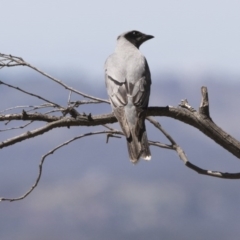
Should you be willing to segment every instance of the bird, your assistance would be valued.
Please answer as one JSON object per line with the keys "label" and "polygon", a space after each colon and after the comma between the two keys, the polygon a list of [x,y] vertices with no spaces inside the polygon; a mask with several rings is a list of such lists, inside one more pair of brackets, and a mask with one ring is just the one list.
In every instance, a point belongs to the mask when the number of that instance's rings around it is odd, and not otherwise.
{"label": "bird", "polygon": [[118,121],[127,141],[127,144],[130,161],[133,163],[137,163],[140,157],[145,160],[151,160],[151,153],[149,147],[145,123],[146,111],[148,106],[150,93],[151,81],[151,73],[146,59],[139,50],[140,45],[149,40],[155,37],[154,36],[145,34],[137,30],[133,30],[120,34],[117,39],[117,44],[114,53],[109,56],[106,61],[104,66],[105,70],[105,82],[111,106],[114,114]]}

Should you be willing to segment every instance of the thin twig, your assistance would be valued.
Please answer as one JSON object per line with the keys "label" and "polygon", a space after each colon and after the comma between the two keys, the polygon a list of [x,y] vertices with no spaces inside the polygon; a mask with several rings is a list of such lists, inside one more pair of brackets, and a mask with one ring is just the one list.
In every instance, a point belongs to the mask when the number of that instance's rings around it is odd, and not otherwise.
{"label": "thin twig", "polygon": [[68,101],[68,105],[70,105],[71,95],[72,95],[72,91],[69,91]]}
{"label": "thin twig", "polygon": [[[107,103],[110,104],[110,102],[108,100],[95,97],[91,96],[76,90],[74,88],[70,87],[61,81],[56,78],[53,77],[39,69],[28,63],[21,58],[15,56],[3,54],[0,53],[0,57],[1,57],[5,60],[0,60],[0,67],[4,67],[21,66],[26,66],[36,71],[42,75],[48,78],[62,86],[66,89],[67,89],[80,95],[84,97],[98,101],[103,103]],[[10,62],[4,63],[4,61],[8,61]],[[16,62],[16,64],[12,64],[12,62]]]}
{"label": "thin twig", "polygon": [[164,144],[159,142],[153,141],[149,141],[149,145],[156,146],[162,148],[169,149],[170,150],[174,150],[173,146],[172,145]]}
{"label": "thin twig", "polygon": [[177,153],[179,157],[184,163],[187,167],[197,172],[197,173],[205,175],[219,178],[230,179],[240,179],[240,173],[229,173],[225,172],[225,173],[218,171],[206,170],[199,167],[191,163],[188,159],[184,151],[183,150],[175,141],[162,127],[159,122],[155,121],[153,118],[147,117],[148,120],[157,128],[163,133],[172,144],[173,145],[165,145],[160,143],[152,142],[150,140],[150,144],[155,146],[172,150],[175,150]]}
{"label": "thin twig", "polygon": [[203,169],[193,164],[188,160],[186,155],[184,151],[177,145],[176,147],[176,151],[178,154],[180,158],[184,163],[187,167],[195,171],[200,174],[209,176],[214,177],[225,179],[240,179],[240,172],[234,173],[229,173],[225,172],[225,173],[219,171],[215,171]]}
{"label": "thin twig", "polygon": [[20,108],[31,108],[35,106],[28,105],[24,105],[22,106],[17,106],[8,108],[4,110],[0,111],[0,114],[8,111],[14,110]]}
{"label": "thin twig", "polygon": [[165,137],[170,141],[172,145],[176,145],[176,143],[172,137],[163,129],[159,122],[158,122],[152,118],[150,117],[145,118],[151,123],[164,134]]}
{"label": "thin twig", "polygon": [[[30,108],[32,109],[24,110],[28,113],[29,113],[35,110],[46,108],[54,107],[56,107],[52,105],[54,104],[49,104],[45,103],[47,104],[35,105],[37,106],[29,105],[17,106],[5,109],[1,111],[0,112],[1,115],[2,113],[18,109],[23,109]],[[57,110],[60,111],[62,110]]]}
{"label": "thin twig", "polygon": [[86,98],[87,98],[99,101],[100,102],[111,104],[110,103],[108,100],[95,97],[92,96],[79,91],[67,85],[61,81],[45,73],[37,68],[33,66],[28,63],[26,63],[26,67],[27,66],[38,72],[48,78],[59,84],[64,87],[64,88],[76,93],[77,94],[78,94]]}
{"label": "thin twig", "polygon": [[9,87],[17,90],[22,92],[26,94],[40,99],[51,104],[56,107],[63,109],[64,109],[63,107],[55,103],[44,98],[40,96],[29,92],[22,89],[18,87],[16,87],[12,85],[5,83],[4,82],[0,80],[0,84],[2,84]]}
{"label": "thin twig", "polygon": [[[53,104],[46,105],[48,104],[42,104],[44,105],[34,106],[32,109],[26,110],[26,113],[30,113],[36,110],[48,108],[50,108],[55,107],[51,105]],[[53,110],[56,111],[60,112],[63,110]]]}
{"label": "thin twig", "polygon": [[97,104],[101,103],[101,102],[94,100],[80,100],[82,101],[71,102],[69,103],[73,104],[74,107],[79,107],[80,105],[89,104]]}
{"label": "thin twig", "polygon": [[[115,129],[114,129],[109,126],[105,124],[102,125],[102,126],[112,131],[115,131]],[[117,129],[116,131],[118,131]]]}
{"label": "thin twig", "polygon": [[32,121],[30,121],[30,122],[26,124],[21,126],[15,127],[4,129],[1,130],[0,128],[0,132],[8,131],[18,129],[22,129],[28,126],[32,123],[34,122]]}
{"label": "thin twig", "polygon": [[41,178],[43,167],[44,162],[47,157],[51,154],[52,154],[59,149],[65,146],[78,139],[80,139],[84,137],[96,135],[103,134],[122,134],[121,132],[113,131],[99,131],[97,132],[92,132],[81,135],[73,138],[59,145],[53,149],[51,150],[46,154],[42,156],[39,166],[39,172],[36,180],[32,187],[24,194],[22,196],[15,198],[0,198],[0,201],[9,201],[11,202],[21,200],[27,197],[37,186]]}

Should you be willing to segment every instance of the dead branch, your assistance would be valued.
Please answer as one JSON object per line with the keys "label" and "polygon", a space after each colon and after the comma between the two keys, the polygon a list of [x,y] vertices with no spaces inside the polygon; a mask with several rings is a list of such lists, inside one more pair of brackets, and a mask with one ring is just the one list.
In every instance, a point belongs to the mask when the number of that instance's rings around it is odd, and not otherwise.
{"label": "dead branch", "polygon": [[[26,132],[1,142],[0,149],[43,134],[53,129],[61,127],[88,126],[102,126],[108,129],[104,131],[90,132],[73,138],[61,144],[43,156],[39,165],[39,174],[34,184],[29,191],[20,197],[16,198],[0,198],[0,201],[14,201],[23,199],[35,189],[40,180],[44,161],[50,154],[78,139],[99,134],[105,134],[107,143],[110,137],[119,138],[124,135],[122,132],[112,128],[106,124],[116,123],[117,121],[113,113],[92,116],[91,114],[79,113],[76,108],[84,104],[109,103],[108,100],[95,97],[88,95],[70,87],[58,79],[51,76],[28,63],[19,57],[4,54],[0,54],[0,69],[4,67],[25,66],[30,68],[65,88],[69,93],[67,101],[67,107],[64,107],[41,96],[27,91],[20,88],[1,81],[0,84],[4,85],[41,100],[45,103],[36,106],[28,105],[11,107],[4,110],[0,111],[0,121],[6,121],[5,126],[11,121],[28,121],[25,124],[15,127],[4,129],[0,131],[5,131],[18,129],[26,127],[32,123],[37,121],[47,123],[43,126]],[[183,150],[159,123],[150,116],[169,117],[190,125],[196,128],[238,158],[240,158],[240,142],[228,134],[218,126],[214,122],[210,116],[208,92],[207,87],[202,86],[201,91],[202,97],[199,109],[195,110],[188,102],[187,99],[181,101],[178,107],[169,106],[163,107],[149,107],[146,112],[147,120],[157,128],[168,140],[170,144],[162,143],[155,141],[149,141],[150,145],[176,151],[179,157],[187,167],[197,172],[197,173],[214,177],[229,179],[240,179],[240,173],[225,173],[217,171],[205,170],[191,163]],[[71,101],[72,92],[80,95],[89,100]],[[44,108],[50,108],[46,113],[34,112]],[[11,113],[12,110],[19,113]],[[61,116],[58,115],[60,111]],[[22,112],[17,111],[22,110]]]}
{"label": "dead branch", "polygon": [[[174,150],[177,152],[180,158],[184,163],[186,166],[200,174],[206,175],[214,177],[229,179],[240,179],[240,173],[225,173],[217,171],[206,170],[199,167],[189,162],[185,153],[181,148],[175,141],[162,127],[159,122],[156,121],[152,118],[148,117],[147,119],[158,129],[162,132],[167,139],[171,142],[171,145],[164,144],[157,142],[149,141],[149,144],[155,146],[167,149]],[[108,142],[109,137],[114,137],[119,138],[119,137],[115,135],[122,135],[124,134],[120,131],[116,130],[112,130],[108,131],[104,131],[92,132],[81,135],[73,138],[59,145],[53,149],[51,150],[46,154],[42,156],[39,166],[39,172],[35,182],[33,185],[26,193],[19,197],[15,198],[0,198],[0,201],[9,201],[11,202],[21,200],[27,197],[37,186],[41,178],[43,167],[44,162],[47,157],[51,154],[63,147],[78,139],[89,136],[102,134],[106,134],[107,138],[107,144]],[[105,125],[106,128],[111,129],[110,127],[106,126]]]}
{"label": "dead branch", "polygon": [[22,129],[28,126],[32,123],[34,122],[32,121],[29,122],[23,125],[16,127],[15,127],[4,129],[1,130],[0,128],[0,132],[9,131],[11,130]]}
{"label": "dead branch", "polygon": [[167,132],[162,127],[159,122],[155,121],[153,118],[147,117],[148,121],[151,123],[164,134],[164,135],[171,143],[171,145],[164,144],[158,143],[151,143],[151,141],[150,140],[150,144],[156,146],[176,151],[179,157],[184,163],[187,167],[195,171],[200,174],[209,176],[227,179],[240,179],[240,172],[236,173],[229,173],[225,172],[225,173],[218,171],[206,170],[199,167],[191,163],[188,159],[184,151]]}
{"label": "dead branch", "polygon": [[[212,121],[212,119],[196,111],[191,111],[183,107],[176,107],[168,106],[166,107],[149,107],[146,114],[148,116],[162,116],[169,117],[190,125],[196,128],[238,158],[240,158],[240,142],[238,141],[219,127]],[[56,122],[49,127],[47,131],[57,127],[85,126],[96,126],[118,122],[113,114],[114,113],[92,116],[89,118],[83,114],[78,116],[75,118],[67,117],[62,121],[62,117],[45,115],[43,114],[36,113],[32,114],[28,114],[24,119],[22,114],[14,114],[0,115],[0,121],[17,120],[28,120],[51,122]],[[3,143],[2,147],[5,145]]]}
{"label": "dead branch", "polygon": [[110,133],[113,137],[116,134],[120,134],[120,135],[124,134],[120,131],[99,131],[97,132],[90,132],[73,138],[59,145],[53,149],[51,150],[46,154],[42,156],[39,166],[39,172],[35,182],[33,185],[26,193],[19,197],[15,198],[0,198],[0,201],[9,201],[11,202],[21,200],[28,196],[37,186],[41,178],[43,167],[44,162],[48,156],[52,154],[56,151],[65,146],[71,143],[76,140],[89,136],[97,135],[101,134],[105,134],[109,135]]}
{"label": "dead branch", "polygon": [[0,84],[4,85],[11,88],[15,89],[22,92],[26,94],[40,99],[48,103],[52,104],[53,107],[57,107],[61,109],[65,109],[59,105],[40,96],[29,92],[18,87],[16,87],[12,85],[6,83],[0,80]]}
{"label": "dead branch", "polygon": [[109,104],[109,101],[107,100],[91,96],[87,94],[81,92],[67,85],[60,80],[51,76],[48,74],[30,64],[25,61],[21,58],[16,56],[9,55],[0,53],[0,69],[4,67],[5,67],[26,66],[32,69],[51,80],[60,85],[66,89],[70,91],[80,95],[86,98],[87,98],[98,101],[98,102],[107,103]]}

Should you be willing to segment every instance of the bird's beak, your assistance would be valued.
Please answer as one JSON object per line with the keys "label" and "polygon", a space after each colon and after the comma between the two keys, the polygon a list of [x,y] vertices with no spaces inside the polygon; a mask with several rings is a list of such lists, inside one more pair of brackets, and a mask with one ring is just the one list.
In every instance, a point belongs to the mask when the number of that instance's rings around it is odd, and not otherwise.
{"label": "bird's beak", "polygon": [[145,33],[142,37],[142,42],[144,42],[153,38],[155,37],[151,35],[146,35]]}

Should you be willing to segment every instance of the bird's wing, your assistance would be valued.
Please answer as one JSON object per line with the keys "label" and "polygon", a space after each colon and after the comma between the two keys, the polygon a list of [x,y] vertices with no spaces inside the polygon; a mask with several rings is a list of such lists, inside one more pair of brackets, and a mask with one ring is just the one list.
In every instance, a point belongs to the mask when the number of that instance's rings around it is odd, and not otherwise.
{"label": "bird's wing", "polygon": [[130,137],[130,130],[128,126],[127,120],[125,116],[124,106],[128,103],[127,96],[125,85],[126,87],[126,81],[123,74],[110,63],[111,61],[107,60],[106,64],[105,65],[105,82],[107,90],[113,110],[115,115],[119,122],[124,133],[127,138]]}
{"label": "bird's wing", "polygon": [[[143,126],[142,121],[144,121],[143,115],[144,109],[146,109],[148,105],[149,98],[150,92],[151,78],[149,69],[146,59],[145,62],[145,68],[143,73],[141,77],[133,82],[130,82],[125,78],[126,74],[122,71],[116,68],[118,66],[111,58],[106,61],[105,67],[105,79],[107,90],[115,115],[119,122],[127,138],[130,137],[131,130],[129,125],[136,126],[135,131],[138,137],[139,135],[139,129]],[[131,108],[124,108],[127,104],[136,106],[134,115]]]}
{"label": "bird's wing", "polygon": [[141,77],[136,81],[134,83],[132,87],[131,84],[133,83],[129,83],[128,93],[131,97],[132,95],[132,101],[134,105],[138,108],[145,109],[148,107],[148,103],[150,94],[151,78],[150,71],[146,59],[144,59],[145,61],[145,68],[143,72]]}

